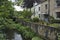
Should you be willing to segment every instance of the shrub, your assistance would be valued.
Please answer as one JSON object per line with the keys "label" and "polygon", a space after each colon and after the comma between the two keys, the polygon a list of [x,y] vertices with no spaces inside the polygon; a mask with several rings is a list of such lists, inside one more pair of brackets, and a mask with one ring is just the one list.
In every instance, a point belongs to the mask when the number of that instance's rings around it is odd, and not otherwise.
{"label": "shrub", "polygon": [[60,20],[55,20],[54,17],[50,16],[49,18],[49,22],[52,23],[60,23]]}
{"label": "shrub", "polygon": [[22,14],[23,17],[26,18],[31,18],[32,13],[30,11],[24,10]]}
{"label": "shrub", "polygon": [[24,17],[22,16],[20,16],[17,18],[24,19]]}
{"label": "shrub", "polygon": [[37,37],[33,37],[32,40],[43,40],[41,38]]}
{"label": "shrub", "polygon": [[54,19],[55,21],[54,17],[50,16],[49,17],[49,22],[52,23],[53,23]]}
{"label": "shrub", "polygon": [[60,20],[55,20],[52,22],[56,23],[60,23]]}
{"label": "shrub", "polygon": [[35,17],[35,19],[34,17],[32,21],[35,22],[39,22],[39,18]]}
{"label": "shrub", "polygon": [[29,22],[32,20],[27,18],[25,19],[24,20],[24,21]]}

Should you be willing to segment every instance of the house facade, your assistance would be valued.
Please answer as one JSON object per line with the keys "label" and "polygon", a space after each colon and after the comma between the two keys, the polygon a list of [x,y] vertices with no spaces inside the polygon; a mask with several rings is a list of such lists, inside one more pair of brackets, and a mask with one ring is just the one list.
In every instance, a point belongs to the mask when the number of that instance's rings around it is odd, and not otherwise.
{"label": "house facade", "polygon": [[[37,4],[35,3],[34,6],[32,7],[33,15],[34,17],[37,17],[41,19],[42,18],[42,19],[45,18],[46,15],[48,16],[48,15],[54,17],[56,20],[60,20],[60,0],[46,0],[40,3],[40,4]],[[41,15],[39,16],[39,15]],[[43,18],[42,17],[43,17]]]}
{"label": "house facade", "polygon": [[49,2],[45,1],[39,5],[41,5],[41,14],[44,16],[40,16],[44,18],[44,20],[47,18],[48,14],[48,3]]}
{"label": "house facade", "polygon": [[50,0],[50,16],[53,16],[56,20],[60,20],[60,0]]}
{"label": "house facade", "polygon": [[34,14],[31,16],[32,20],[35,16],[36,17],[43,20],[44,18],[41,12],[41,4],[35,3],[34,2],[32,9],[31,7],[31,12]]}
{"label": "house facade", "polygon": [[47,16],[48,13],[48,9],[47,8],[48,4],[47,6],[48,2],[44,2],[44,3],[39,4],[37,3],[32,4],[34,5],[31,9],[31,11],[33,14],[31,18],[34,19],[32,18],[37,17],[41,20],[44,20],[45,16],[45,13]]}
{"label": "house facade", "polygon": [[41,3],[42,8],[41,6],[41,12],[44,13],[45,13],[53,17],[57,20],[60,20],[60,0],[47,0]]}

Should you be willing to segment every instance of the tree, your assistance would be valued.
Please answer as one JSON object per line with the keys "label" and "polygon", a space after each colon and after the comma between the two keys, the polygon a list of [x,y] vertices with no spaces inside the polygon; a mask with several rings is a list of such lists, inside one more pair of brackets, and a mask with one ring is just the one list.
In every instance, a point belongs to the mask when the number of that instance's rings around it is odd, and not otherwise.
{"label": "tree", "polygon": [[24,17],[25,18],[30,18],[32,14],[30,11],[24,10],[22,13],[22,14]]}
{"label": "tree", "polygon": [[23,4],[23,0],[15,0],[14,4],[18,6],[19,6]]}
{"label": "tree", "polygon": [[30,9],[31,12],[31,8],[33,7],[34,0],[24,0],[24,7],[28,9]]}
{"label": "tree", "polygon": [[7,16],[11,14],[9,13],[13,13],[11,11],[15,9],[12,7],[12,5],[11,1],[6,0],[2,0],[0,4],[0,14],[4,16],[2,17],[9,17]]}
{"label": "tree", "polygon": [[33,37],[32,40],[44,40],[38,37]]}
{"label": "tree", "polygon": [[11,26],[9,24],[13,23],[11,18],[9,17],[13,14],[14,10],[14,9],[12,5],[12,2],[7,0],[0,0],[0,27],[7,27],[7,25]]}
{"label": "tree", "polygon": [[24,6],[27,8],[31,8],[33,6],[34,0],[24,0]]}
{"label": "tree", "polygon": [[24,7],[29,8],[30,8],[34,5],[32,4],[36,2],[39,3],[45,0],[23,0],[24,2]]}

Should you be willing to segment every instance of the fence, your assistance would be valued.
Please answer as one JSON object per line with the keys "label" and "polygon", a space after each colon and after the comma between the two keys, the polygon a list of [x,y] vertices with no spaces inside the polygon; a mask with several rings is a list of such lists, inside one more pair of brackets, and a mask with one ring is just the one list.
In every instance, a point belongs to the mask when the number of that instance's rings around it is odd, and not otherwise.
{"label": "fence", "polygon": [[25,22],[24,20],[20,19],[18,19],[17,17],[16,22],[18,22],[23,25],[26,26],[30,27],[34,32],[38,34],[42,37],[43,37],[47,40],[58,40],[58,31],[60,34],[60,31],[58,29],[51,27],[38,24],[30,22]]}

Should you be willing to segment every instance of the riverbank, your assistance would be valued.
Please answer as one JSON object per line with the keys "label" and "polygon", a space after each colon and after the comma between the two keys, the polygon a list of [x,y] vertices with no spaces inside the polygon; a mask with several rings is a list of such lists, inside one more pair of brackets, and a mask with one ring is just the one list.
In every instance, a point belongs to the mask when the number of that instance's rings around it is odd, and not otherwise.
{"label": "riverbank", "polygon": [[[19,23],[15,23],[15,22],[11,20],[12,22],[13,23],[10,22],[6,24],[2,27],[0,27],[0,29],[7,32],[7,31],[12,33],[13,31],[11,31],[11,30],[16,30],[15,31],[17,30],[19,34],[21,34],[24,40],[32,40],[32,38],[37,37],[39,37],[34,31],[29,28],[31,27],[24,26]],[[10,30],[9,31],[7,30]],[[8,35],[7,34],[7,36],[8,36]],[[40,39],[41,39],[41,38],[40,37]]]}
{"label": "riverbank", "polygon": [[1,30],[0,31],[1,31],[0,34],[0,40],[23,40],[22,36],[20,36],[22,35],[17,32],[12,30],[9,30],[5,32]]}

